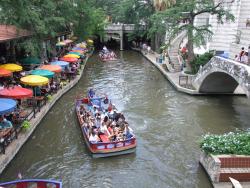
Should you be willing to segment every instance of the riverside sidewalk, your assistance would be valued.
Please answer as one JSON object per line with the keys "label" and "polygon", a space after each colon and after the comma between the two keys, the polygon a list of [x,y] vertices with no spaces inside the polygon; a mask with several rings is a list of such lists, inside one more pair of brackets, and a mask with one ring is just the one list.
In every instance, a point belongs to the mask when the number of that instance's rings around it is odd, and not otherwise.
{"label": "riverside sidewalk", "polygon": [[15,156],[32,134],[41,121],[44,117],[58,100],[67,92],[73,87],[77,84],[81,77],[82,77],[83,71],[88,60],[88,58],[92,55],[88,55],[83,64],[80,70],[80,74],[76,76],[76,78],[70,82],[55,94],[53,96],[51,101],[47,102],[47,104],[41,108],[40,112],[36,114],[36,117],[31,119],[30,122],[31,125],[29,130],[20,132],[18,135],[18,139],[13,140],[8,146],[5,151],[5,154],[1,154],[0,157],[0,175],[3,171]]}
{"label": "riverside sidewalk", "polygon": [[180,72],[170,72],[165,69],[164,66],[168,67],[171,65],[167,63],[169,62],[160,63],[156,62],[156,58],[160,56],[159,55],[155,53],[148,53],[146,54],[141,51],[137,49],[137,51],[141,52],[144,57],[148,59],[151,63],[157,67],[160,71],[168,80],[178,91],[186,93],[192,95],[202,95],[202,93],[200,93],[196,90],[194,89],[190,89],[182,86],[179,82],[179,78],[180,76],[184,76],[190,80],[191,79],[190,76],[184,75]]}

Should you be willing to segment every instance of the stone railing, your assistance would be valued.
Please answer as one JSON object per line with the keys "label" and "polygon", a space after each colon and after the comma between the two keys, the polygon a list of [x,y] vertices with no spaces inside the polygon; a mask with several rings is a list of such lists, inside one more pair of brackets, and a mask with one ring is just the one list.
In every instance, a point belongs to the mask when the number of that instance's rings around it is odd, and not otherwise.
{"label": "stone railing", "polygon": [[[105,26],[104,30],[109,31],[122,31],[120,30],[127,31],[134,31],[135,27],[135,25],[133,24],[110,24],[106,26]],[[139,29],[141,30],[145,30],[145,26],[144,25],[140,25]]]}
{"label": "stone railing", "polygon": [[250,93],[250,67],[244,64],[231,60],[216,56],[215,56],[205,65],[203,67],[201,66],[198,72],[192,81],[193,87],[194,85],[197,89],[201,85],[204,79],[210,74],[214,72],[223,72],[228,74],[234,78],[239,84],[246,93],[248,97]]}

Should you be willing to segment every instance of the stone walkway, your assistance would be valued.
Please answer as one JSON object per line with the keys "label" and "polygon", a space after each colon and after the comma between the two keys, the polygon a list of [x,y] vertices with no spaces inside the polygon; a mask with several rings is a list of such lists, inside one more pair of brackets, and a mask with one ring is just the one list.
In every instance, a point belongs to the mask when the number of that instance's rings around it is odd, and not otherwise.
{"label": "stone walkway", "polygon": [[[190,74],[189,76],[180,72],[170,72],[166,70],[166,68],[171,69],[171,66],[166,60],[162,63],[160,63],[156,62],[156,58],[160,57],[159,56],[159,54],[154,53],[150,53],[144,54],[146,53],[141,52],[145,58],[146,57],[153,65],[155,65],[160,71],[168,80],[178,91],[186,93],[192,95],[203,95],[194,89],[188,88],[191,84],[191,81],[192,77]],[[183,76],[184,80],[181,81],[181,83],[179,83],[179,77],[182,76]],[[186,80],[187,78],[188,80],[187,85],[185,84]],[[186,86],[188,87],[184,87],[184,85]]]}
{"label": "stone walkway", "polygon": [[80,74],[76,76],[76,78],[70,82],[55,94],[52,96],[52,100],[48,102],[47,103],[46,105],[41,108],[40,112],[36,114],[36,117],[31,119],[30,122],[31,125],[29,130],[25,131],[21,131],[18,135],[18,139],[13,140],[10,144],[6,147],[5,154],[0,154],[0,175],[3,171],[15,156],[32,134],[40,122],[57,101],[63,95],[73,87],[77,84],[81,77],[86,63],[87,63],[88,59],[88,57],[87,57],[84,64],[80,70]]}

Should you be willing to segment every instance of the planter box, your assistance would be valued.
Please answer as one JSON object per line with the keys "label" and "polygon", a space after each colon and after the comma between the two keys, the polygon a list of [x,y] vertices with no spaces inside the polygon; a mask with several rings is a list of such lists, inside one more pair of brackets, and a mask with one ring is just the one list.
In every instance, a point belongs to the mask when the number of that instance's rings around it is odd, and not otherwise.
{"label": "planter box", "polygon": [[231,177],[238,180],[239,181],[249,182],[250,180],[250,156],[240,155],[213,155],[205,154],[203,151],[200,158],[200,162],[206,171],[210,178],[213,183],[224,182],[230,182],[229,177]]}

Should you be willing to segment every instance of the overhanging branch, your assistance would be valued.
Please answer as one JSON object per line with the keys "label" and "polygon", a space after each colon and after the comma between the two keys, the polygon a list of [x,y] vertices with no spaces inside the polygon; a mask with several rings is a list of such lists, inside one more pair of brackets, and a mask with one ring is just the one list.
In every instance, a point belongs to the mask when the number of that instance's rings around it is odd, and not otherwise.
{"label": "overhanging branch", "polygon": [[[213,7],[209,8],[210,9],[205,9],[197,12],[192,15],[194,17],[200,14],[207,13],[212,13],[218,11],[216,9],[220,7],[223,3],[226,3],[222,0],[218,3],[218,4]],[[236,0],[231,0],[230,2],[226,2],[228,3],[232,3]]]}

